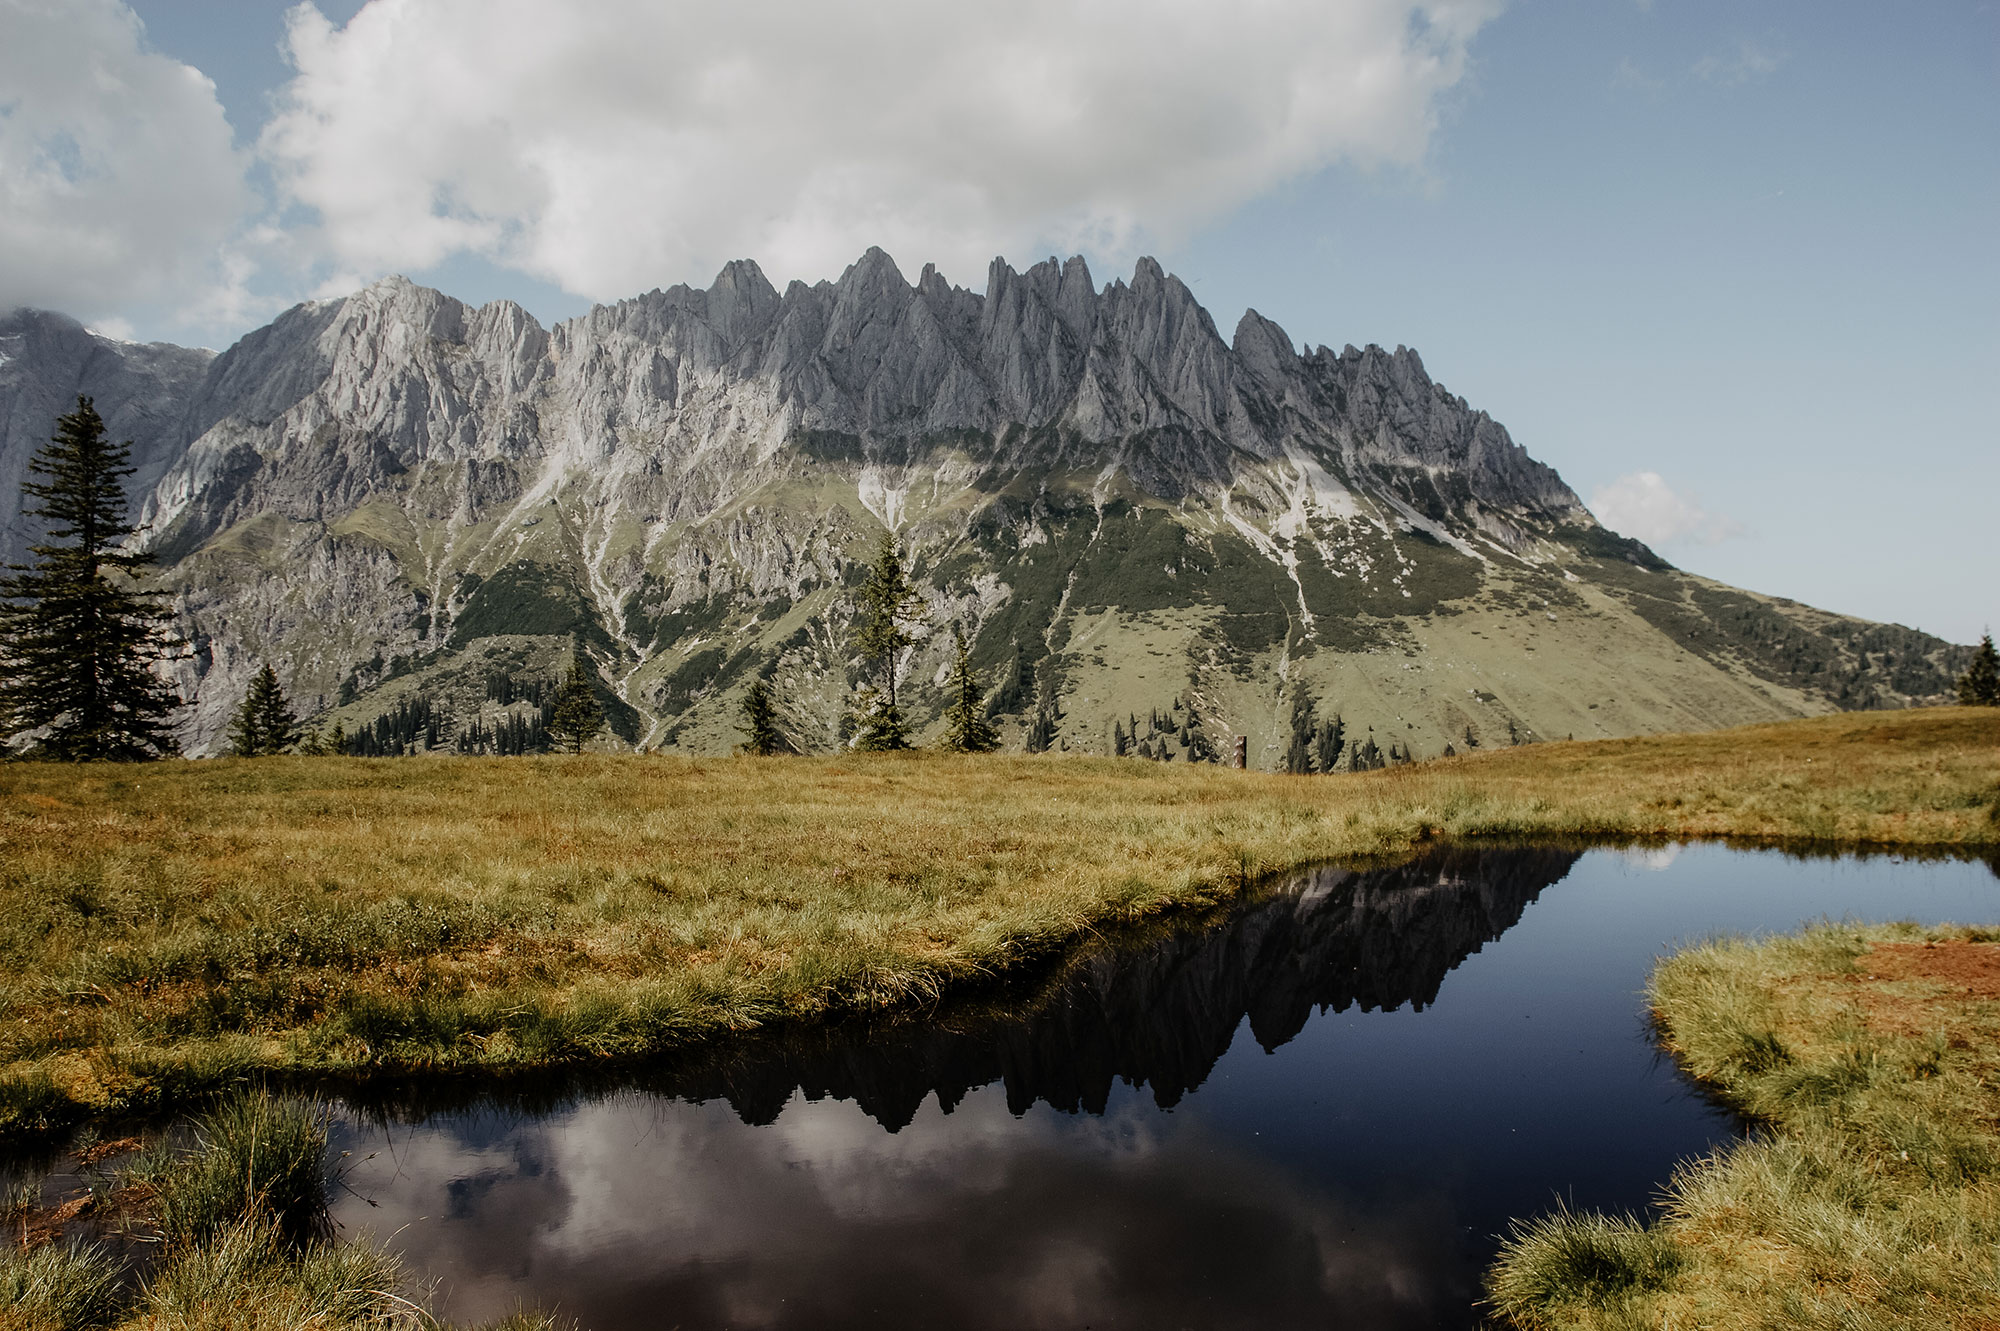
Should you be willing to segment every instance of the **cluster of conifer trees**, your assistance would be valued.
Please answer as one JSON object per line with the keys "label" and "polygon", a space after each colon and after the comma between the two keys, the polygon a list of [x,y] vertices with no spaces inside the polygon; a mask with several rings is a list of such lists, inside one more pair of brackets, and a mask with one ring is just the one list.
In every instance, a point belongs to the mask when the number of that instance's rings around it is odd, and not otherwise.
{"label": "cluster of conifer trees", "polygon": [[[903,552],[893,534],[885,534],[876,558],[857,592],[859,614],[853,641],[862,662],[863,678],[849,702],[842,729],[857,750],[880,752],[910,749],[913,728],[903,713],[899,686],[903,651],[921,640],[928,625],[928,608],[910,580]],[[999,738],[978,672],[971,666],[969,646],[961,629],[954,629],[955,653],[947,684],[946,733],[940,747],[957,752],[988,752],[998,747]],[[766,679],[760,677],[746,693],[742,708],[743,751],[755,754],[786,752],[796,748],[780,731],[775,703]]]}
{"label": "cluster of conifer trees", "polygon": [[1134,712],[1113,722],[1112,751],[1116,757],[1133,757],[1156,761],[1172,761],[1179,756],[1190,762],[1216,762],[1217,756],[1205,731],[1200,725],[1192,707],[1176,697],[1167,710],[1150,709],[1141,733],[1141,720]]}

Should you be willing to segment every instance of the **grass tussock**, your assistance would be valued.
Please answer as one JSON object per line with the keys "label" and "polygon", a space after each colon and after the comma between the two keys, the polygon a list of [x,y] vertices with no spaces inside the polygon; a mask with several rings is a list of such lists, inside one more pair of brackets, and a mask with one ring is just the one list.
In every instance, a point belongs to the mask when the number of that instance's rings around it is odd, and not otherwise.
{"label": "grass tussock", "polygon": [[756,1026],[924,1001],[1059,949],[1099,927],[1222,902],[1257,877],[1329,857],[1397,854],[1439,837],[1741,838],[1949,848],[2000,845],[2000,718],[1987,708],[1837,716],[1705,735],[1532,746],[1354,776],[1300,778],[1118,760],[926,755],[769,760],[591,756],[529,760],[258,759],[124,766],[0,765],[0,1136],[52,1130],[93,1117],[160,1106],[271,1075],[545,1066],[633,1056]]}
{"label": "grass tussock", "polygon": [[90,1331],[113,1324],[122,1305],[123,1265],[94,1244],[51,1244],[29,1253],[10,1250],[0,1258],[0,1325],[19,1331]]}
{"label": "grass tussock", "polygon": [[[51,1244],[25,1252],[11,1243],[0,1254],[0,1329],[7,1331],[417,1331],[449,1331],[407,1287],[396,1257],[369,1245],[335,1240],[325,1211],[331,1174],[322,1112],[315,1106],[258,1093],[233,1096],[196,1121],[189,1144],[157,1147],[125,1170],[114,1191],[159,1255],[141,1275],[104,1246]],[[490,1331],[555,1331],[558,1323],[543,1315],[524,1311],[490,1327]]]}
{"label": "grass tussock", "polygon": [[327,1236],[328,1173],[324,1113],[318,1105],[277,1098],[262,1090],[226,1099],[197,1122],[193,1148],[159,1147],[132,1166],[133,1180],[151,1192],[162,1240],[174,1245],[201,1246],[224,1233],[269,1227],[277,1237],[296,1245]]}
{"label": "grass tussock", "polygon": [[[1667,1046],[1690,1073],[1765,1127],[1758,1135],[1679,1170],[1666,1189],[1660,1218],[1652,1228],[1561,1214],[1516,1231],[1488,1278],[1494,1310],[1521,1327],[1727,1326],[1785,1328],[1992,1328],[2000,1321],[2000,1027],[2000,931],[1886,925],[1827,926],[1764,941],[1724,940],[1681,952],[1658,965],[1649,991]],[[1627,1241],[1667,1255],[1654,1284],[1587,1279],[1602,1225],[1614,1254]]]}
{"label": "grass tussock", "polygon": [[1550,1215],[1514,1224],[1505,1260],[1495,1268],[1488,1287],[1493,1306],[1526,1328],[1562,1327],[1569,1312],[1581,1304],[1631,1316],[1630,1298],[1661,1288],[1684,1264],[1680,1247],[1635,1219],[1559,1209]]}

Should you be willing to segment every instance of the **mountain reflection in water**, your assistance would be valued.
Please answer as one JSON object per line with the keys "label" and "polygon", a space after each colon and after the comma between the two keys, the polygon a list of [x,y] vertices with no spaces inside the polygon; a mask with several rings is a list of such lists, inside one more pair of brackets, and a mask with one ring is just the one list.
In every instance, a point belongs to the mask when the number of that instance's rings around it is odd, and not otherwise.
{"label": "mountain reflection in water", "polygon": [[1333,1315],[1370,1328],[1459,1324],[1475,1291],[1454,1207],[1443,1189],[1423,1184],[1340,1196],[1201,1118],[1167,1113],[1211,1076],[1243,1025],[1267,1052],[1293,1039],[1315,1011],[1423,1009],[1458,963],[1516,923],[1528,903],[1571,870],[1575,852],[1523,850],[1441,854],[1416,864],[1367,873],[1325,867],[1265,895],[1215,928],[1122,947],[1106,944],[1070,962],[1016,1018],[942,1012],[932,1021],[832,1028],[670,1068],[598,1096],[488,1098],[396,1128],[417,1106],[370,1113],[346,1126],[341,1148],[374,1156],[352,1169],[344,1220],[395,1240],[410,1262],[439,1274],[454,1317],[487,1317],[534,1298],[603,1331],[623,1326],[1322,1326]]}
{"label": "mountain reflection in water", "polygon": [[1639,992],[1653,958],[1677,941],[1729,930],[1791,929],[1812,918],[2000,919],[2000,886],[1981,864],[1790,858],[1705,845],[1644,851],[1456,850],[1383,871],[1319,870],[1207,923],[1091,947],[1022,990],[896,1022],[849,1022],[786,1038],[747,1039],[613,1079],[452,1091],[447,1083],[392,1102],[351,1101],[337,1130],[352,1167],[336,1215],[353,1230],[387,1240],[438,1282],[444,1312],[463,1321],[497,1317],[526,1300],[600,1331],[660,1327],[1213,1327],[1472,1328],[1480,1274],[1509,1218],[1545,1210],[1558,1195],[1580,1208],[1643,1210],[1679,1161],[1727,1143],[1739,1125],[1689,1088],[1652,1046]]}
{"label": "mountain reflection in water", "polygon": [[1516,923],[1529,901],[1569,872],[1577,852],[1525,850],[1445,853],[1417,864],[1362,873],[1330,867],[1313,870],[1216,928],[1135,948],[1102,947],[1067,968],[1062,985],[1020,1020],[953,1030],[949,1023],[903,1024],[856,1043],[837,1028],[799,1040],[775,1058],[712,1070],[707,1077],[684,1073],[676,1093],[727,1100],[750,1123],[772,1123],[798,1089],[809,1098],[848,1099],[892,1132],[910,1123],[922,1103],[933,1094],[948,1112],[974,1088],[1000,1083],[1016,1114],[1038,1101],[1064,1111],[1103,1114],[1117,1081],[1149,1087],[1159,1108],[1170,1108],[1206,1080],[1246,1017],[1254,1040],[1268,1052],[1297,1036],[1315,1009],[1376,1011],[1432,1004],[1446,975],[1469,955]]}

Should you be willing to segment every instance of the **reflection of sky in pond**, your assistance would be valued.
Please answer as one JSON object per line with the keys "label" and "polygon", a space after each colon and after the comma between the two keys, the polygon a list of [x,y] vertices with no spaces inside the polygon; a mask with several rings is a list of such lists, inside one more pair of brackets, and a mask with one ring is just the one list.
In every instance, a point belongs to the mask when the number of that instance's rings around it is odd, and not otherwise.
{"label": "reflection of sky in pond", "polygon": [[833,1041],[641,1090],[582,1097],[538,1115],[486,1104],[389,1127],[348,1122],[339,1145],[356,1153],[345,1198],[340,1220],[392,1240],[414,1266],[435,1276],[451,1316],[483,1319],[534,1301],[596,1328],[764,1326],[1471,1326],[1479,1272],[1508,1217],[1544,1209],[1557,1194],[1590,1208],[1643,1209],[1677,1161],[1727,1140],[1732,1123],[1689,1091],[1649,1046],[1638,993],[1652,958],[1675,943],[1717,931],[1791,928],[1815,916],[1995,919],[2000,887],[1983,865],[1791,860],[1700,846],[1673,857],[1533,852],[1443,863],[1381,879],[1332,874],[1246,914],[1228,929],[1076,968],[1058,1003],[1008,1028],[925,1028],[863,1043]]}
{"label": "reflection of sky in pond", "polygon": [[446,1130],[402,1138],[396,1149],[408,1174],[453,1179],[443,1190],[382,1188],[357,1175],[361,1191],[387,1195],[366,1222],[379,1233],[397,1230],[409,1260],[449,1274],[447,1291],[457,1317],[491,1317],[538,1296],[591,1326],[704,1325],[1174,1326],[1291,1324],[1313,1320],[1332,1298],[1377,1325],[1427,1326],[1462,1301],[1449,1200],[1419,1189],[1357,1207],[1309,1185],[1250,1143],[1221,1139],[1198,1118],[1143,1109],[1129,1094],[1103,1118],[1037,1110],[1015,1119],[997,1092],[977,1091],[947,1117],[933,1105],[893,1136],[846,1103],[796,1101],[768,1128],[746,1128],[719,1102],[695,1107],[619,1095],[473,1146]]}

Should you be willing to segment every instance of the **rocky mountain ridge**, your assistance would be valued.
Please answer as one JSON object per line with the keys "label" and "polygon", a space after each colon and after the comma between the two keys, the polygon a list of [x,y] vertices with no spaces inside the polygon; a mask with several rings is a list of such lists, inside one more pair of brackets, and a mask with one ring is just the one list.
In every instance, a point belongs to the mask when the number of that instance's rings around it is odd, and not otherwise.
{"label": "rocky mountain ridge", "polygon": [[[801,748],[842,743],[852,578],[886,529],[910,545],[937,631],[904,661],[920,714],[939,701],[935,686],[952,625],[966,630],[1017,741],[1033,708],[1050,712],[1059,747],[1101,752],[1145,711],[1154,756],[1196,757],[1242,732],[1265,762],[1289,727],[1287,693],[1302,684],[1394,750],[1720,724],[1850,705],[1896,705],[1941,694],[1959,649],[1908,630],[1844,619],[1691,578],[1597,524],[1574,493],[1489,418],[1432,381],[1413,350],[1307,348],[1251,310],[1226,343],[1187,288],[1152,261],[1100,289],[1079,257],[1016,271],[996,259],[983,295],[949,286],[928,266],[913,285],[876,249],[834,281],[776,291],[753,262],[731,262],[709,288],[655,291],[547,328],[507,301],[474,308],[399,278],[291,310],[219,355],[108,342],[57,316],[20,311],[0,321],[0,486],[79,392],[91,393],[141,465],[132,490],[196,654],[181,666],[190,751],[212,751],[251,673],[268,658],[304,709],[359,726],[417,706],[446,719],[411,744],[456,746],[532,706],[517,697],[577,651],[594,663],[624,743],[715,751],[733,743],[733,701],[753,673],[772,678]],[[26,537],[15,485],[0,494],[0,557],[17,557]]]}

